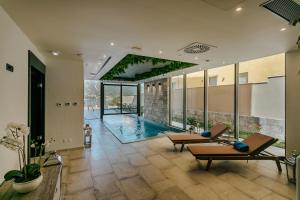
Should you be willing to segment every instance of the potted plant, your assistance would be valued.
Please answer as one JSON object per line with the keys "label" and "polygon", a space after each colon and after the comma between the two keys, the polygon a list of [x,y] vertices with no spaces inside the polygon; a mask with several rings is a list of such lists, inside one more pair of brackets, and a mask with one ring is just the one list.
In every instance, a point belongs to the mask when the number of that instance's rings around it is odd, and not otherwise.
{"label": "potted plant", "polygon": [[[29,132],[29,128],[25,125],[12,122],[7,125],[6,130],[6,135],[0,139],[0,144],[9,149],[17,152],[19,161],[19,170],[12,170],[6,173],[4,176],[5,181],[13,180],[13,189],[19,193],[25,193],[30,192],[34,190],[39,186],[43,179],[40,169],[41,160],[41,156],[46,144],[45,143],[39,146],[34,146],[35,152],[39,151],[39,158],[37,163],[35,159],[33,163],[27,162],[26,149],[27,140]],[[52,140],[48,143],[52,142]]]}

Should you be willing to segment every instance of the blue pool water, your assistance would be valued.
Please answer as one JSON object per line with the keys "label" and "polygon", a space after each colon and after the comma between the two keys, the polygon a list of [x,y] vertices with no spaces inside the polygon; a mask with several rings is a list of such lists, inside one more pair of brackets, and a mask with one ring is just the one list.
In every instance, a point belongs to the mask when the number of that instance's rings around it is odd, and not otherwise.
{"label": "blue pool water", "polygon": [[138,117],[135,115],[107,115],[105,116],[104,117],[103,122],[106,128],[110,130],[110,132],[116,136],[122,143],[126,143],[144,140],[150,138],[161,136],[168,132],[181,132],[183,131],[172,127],[170,127],[145,119],[142,117]]}

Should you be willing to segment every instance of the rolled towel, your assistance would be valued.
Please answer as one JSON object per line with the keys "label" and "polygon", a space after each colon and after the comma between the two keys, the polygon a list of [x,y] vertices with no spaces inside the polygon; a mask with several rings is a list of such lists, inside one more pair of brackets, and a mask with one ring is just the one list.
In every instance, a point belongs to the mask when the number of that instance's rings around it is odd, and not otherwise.
{"label": "rolled towel", "polygon": [[235,149],[241,152],[247,152],[249,150],[249,146],[245,143],[239,141],[235,141],[233,145]]}
{"label": "rolled towel", "polygon": [[210,137],[211,136],[211,132],[209,131],[203,131],[201,134],[201,136],[206,137]]}

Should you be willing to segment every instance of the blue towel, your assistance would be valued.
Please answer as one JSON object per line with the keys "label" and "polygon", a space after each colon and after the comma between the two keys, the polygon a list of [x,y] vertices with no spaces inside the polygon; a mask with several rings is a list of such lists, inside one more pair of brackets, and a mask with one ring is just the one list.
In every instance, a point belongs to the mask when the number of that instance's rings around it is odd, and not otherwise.
{"label": "blue towel", "polygon": [[239,141],[235,141],[233,145],[235,149],[241,152],[247,152],[249,150],[249,146],[245,143]]}
{"label": "blue towel", "polygon": [[209,131],[203,131],[201,134],[201,136],[206,137],[210,137],[211,136],[211,132]]}

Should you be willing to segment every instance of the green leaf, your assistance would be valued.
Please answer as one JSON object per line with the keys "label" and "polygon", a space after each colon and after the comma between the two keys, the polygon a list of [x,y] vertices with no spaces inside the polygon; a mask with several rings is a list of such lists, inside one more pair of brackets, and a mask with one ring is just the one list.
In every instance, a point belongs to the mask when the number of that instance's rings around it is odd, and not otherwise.
{"label": "green leaf", "polygon": [[41,174],[40,171],[40,165],[35,163],[30,164],[26,165],[27,177],[28,179],[32,179],[36,178]]}
{"label": "green leaf", "polygon": [[6,181],[13,179],[23,179],[24,177],[24,175],[21,171],[17,170],[12,170],[8,172],[4,175],[5,182]]}

